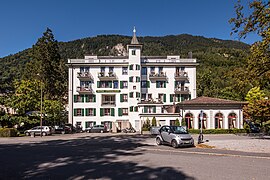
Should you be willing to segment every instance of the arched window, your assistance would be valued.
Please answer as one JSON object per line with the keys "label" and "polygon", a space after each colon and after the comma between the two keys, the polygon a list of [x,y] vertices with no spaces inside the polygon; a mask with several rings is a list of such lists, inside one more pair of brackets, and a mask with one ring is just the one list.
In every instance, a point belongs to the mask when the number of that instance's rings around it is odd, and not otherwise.
{"label": "arched window", "polygon": [[235,113],[230,113],[228,117],[228,127],[229,129],[234,128],[236,128],[236,121],[237,117]]}
{"label": "arched window", "polygon": [[217,113],[215,116],[215,129],[219,128],[223,128],[223,114],[221,113]]}
{"label": "arched window", "polygon": [[[202,126],[203,129],[206,129],[207,125],[207,117],[205,113],[203,113],[203,117],[202,122],[203,125]],[[198,120],[199,124],[198,122],[199,126],[199,130],[201,128],[201,124],[200,115],[198,116]]]}
{"label": "arched window", "polygon": [[193,129],[193,114],[189,113],[188,112],[185,116],[185,120],[187,128],[189,129]]}

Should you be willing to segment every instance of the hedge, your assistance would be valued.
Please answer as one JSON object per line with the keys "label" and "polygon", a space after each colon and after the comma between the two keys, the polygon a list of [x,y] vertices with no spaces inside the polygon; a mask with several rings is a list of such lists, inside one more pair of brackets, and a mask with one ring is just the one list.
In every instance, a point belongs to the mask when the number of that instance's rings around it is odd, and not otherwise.
{"label": "hedge", "polygon": [[[242,133],[246,133],[248,132],[244,129],[239,129],[233,128],[235,129],[203,129],[203,134],[233,134]],[[198,129],[189,129],[188,132],[192,134],[199,134],[200,132],[200,130]]]}
{"label": "hedge", "polygon": [[18,136],[18,131],[14,128],[0,128],[0,137],[14,137]]}

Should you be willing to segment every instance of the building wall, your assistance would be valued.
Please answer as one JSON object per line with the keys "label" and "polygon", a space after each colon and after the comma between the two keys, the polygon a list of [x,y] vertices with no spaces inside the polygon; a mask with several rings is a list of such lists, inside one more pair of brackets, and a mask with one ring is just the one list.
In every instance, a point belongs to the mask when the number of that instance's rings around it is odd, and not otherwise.
{"label": "building wall", "polygon": [[[239,128],[239,129],[243,128],[243,113],[241,109],[229,109],[231,110],[225,109],[210,109],[206,110],[203,110],[203,111],[206,115],[207,128],[205,129],[215,129],[215,115],[218,113],[222,113],[223,115],[223,129],[229,129],[228,123],[229,125],[229,120],[228,118],[229,114],[234,113],[236,114],[236,127],[234,128]],[[187,113],[191,113],[193,116],[193,123],[194,129],[199,129],[199,118],[201,110],[199,109],[195,110],[184,110],[183,113],[183,117],[185,117]]]}

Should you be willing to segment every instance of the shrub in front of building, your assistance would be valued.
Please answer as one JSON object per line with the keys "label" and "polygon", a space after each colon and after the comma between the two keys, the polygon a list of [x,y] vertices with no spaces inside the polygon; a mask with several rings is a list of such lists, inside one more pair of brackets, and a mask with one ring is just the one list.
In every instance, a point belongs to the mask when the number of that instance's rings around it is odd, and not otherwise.
{"label": "shrub in front of building", "polygon": [[[246,133],[248,132],[244,129],[239,129],[233,128],[235,129],[203,129],[203,134],[233,134],[242,133]],[[199,134],[200,132],[200,130],[198,129],[189,129],[188,132],[192,134]]]}
{"label": "shrub in front of building", "polygon": [[14,128],[0,128],[0,137],[14,137],[18,136],[18,131]]}

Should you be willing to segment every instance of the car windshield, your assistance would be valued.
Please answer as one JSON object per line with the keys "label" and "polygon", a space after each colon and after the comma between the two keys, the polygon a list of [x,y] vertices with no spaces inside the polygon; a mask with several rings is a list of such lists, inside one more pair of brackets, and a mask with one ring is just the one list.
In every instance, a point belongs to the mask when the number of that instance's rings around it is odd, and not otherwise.
{"label": "car windshield", "polygon": [[174,126],[170,127],[172,128],[174,134],[188,134],[186,130],[181,126]]}

